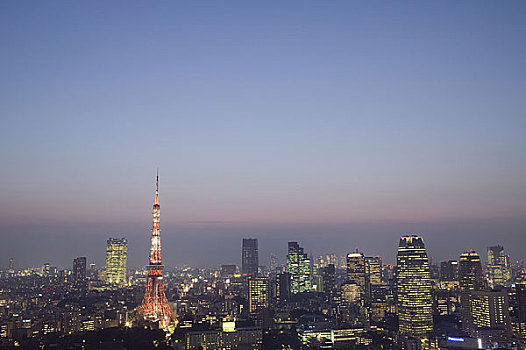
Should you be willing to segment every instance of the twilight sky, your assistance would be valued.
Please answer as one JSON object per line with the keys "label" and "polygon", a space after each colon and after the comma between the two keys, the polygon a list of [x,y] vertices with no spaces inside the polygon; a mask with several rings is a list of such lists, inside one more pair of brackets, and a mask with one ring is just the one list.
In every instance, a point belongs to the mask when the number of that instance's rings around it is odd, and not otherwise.
{"label": "twilight sky", "polygon": [[107,237],[128,237],[130,266],[139,266],[147,262],[155,170],[160,167],[161,217],[164,263],[171,264],[211,265],[240,262],[241,237],[259,237],[261,264],[266,264],[271,251],[283,261],[287,240],[296,240],[315,255],[328,252],[342,254],[357,247],[369,255],[379,255],[393,263],[399,236],[405,233],[423,233],[429,253],[437,259],[455,258],[470,247],[484,253],[486,246],[501,243],[514,259],[526,257],[526,3],[522,1],[491,2],[475,1],[411,2],[289,1],[283,2],[209,1],[192,2],[18,1],[0,3],[0,269],[14,256],[18,266],[51,264],[68,266],[77,255],[103,265]]}

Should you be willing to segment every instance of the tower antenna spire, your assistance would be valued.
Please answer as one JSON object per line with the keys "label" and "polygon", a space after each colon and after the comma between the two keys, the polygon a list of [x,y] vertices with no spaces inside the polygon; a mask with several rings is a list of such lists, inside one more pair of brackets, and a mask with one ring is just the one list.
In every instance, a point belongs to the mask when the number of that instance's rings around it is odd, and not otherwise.
{"label": "tower antenna spire", "polygon": [[156,180],[156,187],[155,200],[155,204],[159,204],[158,198],[159,186],[159,180],[158,169],[157,167]]}

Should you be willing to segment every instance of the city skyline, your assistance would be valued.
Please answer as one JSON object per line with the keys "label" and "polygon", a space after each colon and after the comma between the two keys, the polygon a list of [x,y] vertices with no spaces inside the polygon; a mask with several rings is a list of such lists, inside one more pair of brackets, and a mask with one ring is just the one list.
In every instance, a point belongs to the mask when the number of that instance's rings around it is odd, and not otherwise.
{"label": "city skyline", "polygon": [[[240,2],[207,4],[185,3],[146,6],[142,4],[74,4],[61,1],[54,3],[5,3],[0,12],[2,79],[0,98],[1,131],[0,214],[0,267],[6,267],[13,256],[18,266],[50,264],[69,266],[75,257],[83,256],[103,267],[107,237],[127,237],[129,266],[145,266],[152,173],[159,166],[163,180],[163,241],[169,254],[164,258],[167,265],[217,266],[224,263],[240,264],[239,243],[242,237],[258,238],[260,262],[267,265],[272,252],[284,263],[287,241],[298,241],[307,252],[344,254],[356,248],[394,264],[398,237],[407,234],[423,235],[429,255],[437,260],[457,259],[464,250],[474,249],[483,255],[487,247],[501,243],[513,259],[523,259],[520,247],[526,245],[526,120],[523,93],[526,89],[526,40],[521,24],[526,22],[526,5],[519,1],[503,4],[474,2],[454,3],[418,4],[315,3],[251,4]],[[197,244],[208,254],[194,254]]]}

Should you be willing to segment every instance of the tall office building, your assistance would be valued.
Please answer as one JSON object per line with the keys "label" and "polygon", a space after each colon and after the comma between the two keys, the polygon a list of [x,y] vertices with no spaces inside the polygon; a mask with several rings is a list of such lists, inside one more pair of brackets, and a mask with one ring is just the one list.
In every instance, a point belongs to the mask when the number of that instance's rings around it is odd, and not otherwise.
{"label": "tall office building", "polygon": [[73,260],[72,278],[74,284],[79,287],[83,285],[86,281],[87,264],[87,260],[86,257],[78,257]]}
{"label": "tall office building", "polygon": [[306,253],[304,253],[304,249],[296,242],[288,242],[288,249],[286,269],[290,276],[290,293],[295,294],[310,291],[311,289],[311,280],[310,261]]}
{"label": "tall office building", "polygon": [[264,308],[268,308],[269,306],[270,279],[267,277],[252,277],[248,279],[249,301],[249,308],[250,312],[254,312],[258,309]]}
{"label": "tall office building", "polygon": [[322,268],[323,289],[326,299],[329,303],[333,302],[336,296],[336,272],[334,264],[328,264],[327,266]]}
{"label": "tall office building", "polygon": [[290,297],[290,274],[286,272],[282,272],[284,273],[280,273],[276,274],[275,287],[275,293],[274,291],[276,302],[280,302],[287,301]]}
{"label": "tall office building", "polygon": [[460,255],[459,264],[459,281],[460,287],[462,291],[477,290],[483,289],[485,285],[480,256],[474,251],[468,251],[470,252],[465,252]]}
{"label": "tall office building", "polygon": [[126,274],[127,252],[127,241],[125,238],[119,239],[113,238],[109,238],[107,241],[106,268],[106,283],[112,285],[117,286],[126,283]]}
{"label": "tall office building", "polygon": [[418,338],[424,338],[427,334],[433,330],[433,321],[432,298],[430,274],[429,261],[422,237],[414,235],[401,237],[399,244],[397,258],[397,290],[399,322],[399,331],[404,334]]}
{"label": "tall office building", "polygon": [[458,262],[457,260],[450,260],[446,261],[442,261],[440,264],[440,280],[443,281],[458,281],[459,277],[459,273]]}
{"label": "tall office building", "polygon": [[347,282],[346,280],[347,289],[353,290],[353,296],[356,296],[355,301],[362,300],[365,295],[365,284],[366,279],[365,268],[365,261],[364,254],[360,252],[356,251],[347,254]]}
{"label": "tall office building", "polygon": [[471,292],[483,290],[485,288],[485,284],[480,257],[477,252],[470,250],[472,251],[465,252],[460,255],[459,264],[459,284],[461,292],[460,293],[461,315],[462,325],[465,330],[469,330],[474,324],[471,301]]}
{"label": "tall office building", "polygon": [[496,246],[488,247],[487,252],[488,261],[486,270],[487,274],[487,280],[490,287],[493,288],[499,286],[506,286],[507,282],[511,277],[511,268],[510,264],[509,257],[504,254],[504,249],[501,245]]}
{"label": "tall office building", "polygon": [[257,276],[258,272],[258,240],[250,238],[243,238],[242,245],[242,274],[244,275]]}
{"label": "tall office building", "polygon": [[373,290],[378,286],[382,284],[381,276],[382,268],[382,261],[381,257],[377,256],[378,257],[365,257],[365,261],[366,293],[366,298],[372,298]]}

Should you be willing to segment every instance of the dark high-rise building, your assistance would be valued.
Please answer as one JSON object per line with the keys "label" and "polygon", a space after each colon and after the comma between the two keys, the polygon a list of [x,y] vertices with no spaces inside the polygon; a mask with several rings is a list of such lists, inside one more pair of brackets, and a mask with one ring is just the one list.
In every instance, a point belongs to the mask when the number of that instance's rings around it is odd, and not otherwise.
{"label": "dark high-rise building", "polygon": [[278,273],[276,276],[275,287],[275,297],[277,302],[281,302],[286,301],[290,298],[290,274],[286,272],[282,273]]}
{"label": "dark high-rise building", "polygon": [[286,265],[287,271],[290,275],[290,293],[295,294],[310,291],[311,289],[311,280],[310,261],[306,253],[304,253],[304,249],[296,242],[288,242],[287,267]]}
{"label": "dark high-rise building", "polygon": [[468,251],[470,252],[465,252],[460,255],[459,264],[459,282],[461,290],[465,291],[474,290],[479,290],[483,289],[485,285],[480,256],[474,251]]}
{"label": "dark high-rise building", "polygon": [[242,274],[245,275],[257,276],[258,272],[258,243],[257,239],[247,238],[243,238],[242,245]]}
{"label": "dark high-rise building", "polygon": [[334,301],[336,294],[336,273],[334,264],[328,264],[326,267],[322,268],[323,290],[327,300],[330,304]]}
{"label": "dark high-rise building", "polygon": [[397,293],[398,301],[399,331],[404,334],[418,338],[424,338],[427,334],[433,330],[433,320],[432,297],[429,262],[423,239],[419,236],[414,235],[401,237],[399,244],[397,258]]}
{"label": "dark high-rise building", "polygon": [[73,268],[72,275],[73,283],[78,286],[80,286],[84,284],[86,280],[87,265],[87,261],[86,257],[78,257],[73,260]]}
{"label": "dark high-rise building", "polygon": [[450,260],[446,261],[442,261],[440,264],[440,280],[443,281],[458,281],[459,277],[458,272],[458,261],[456,260]]}

